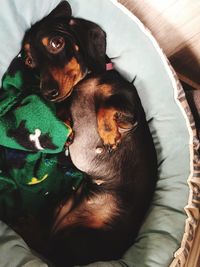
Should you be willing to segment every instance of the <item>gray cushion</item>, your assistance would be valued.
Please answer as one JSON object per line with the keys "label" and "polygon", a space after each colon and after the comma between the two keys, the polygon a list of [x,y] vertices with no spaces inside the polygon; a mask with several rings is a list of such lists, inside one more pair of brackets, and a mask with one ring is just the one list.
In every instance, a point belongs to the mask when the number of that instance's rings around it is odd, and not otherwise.
{"label": "gray cushion", "polygon": [[[130,82],[136,77],[135,84],[144,107],[149,125],[154,141],[158,157],[158,166],[159,178],[153,202],[148,215],[143,225],[134,245],[128,250],[120,261],[107,263],[98,263],[98,266],[113,266],[124,265],[140,267],[148,266],[150,267],[163,266],[168,266],[172,259],[174,253],[180,244],[184,230],[186,215],[184,211],[184,207],[187,203],[189,190],[187,182],[190,172],[190,161],[191,157],[189,148],[190,144],[190,139],[189,130],[186,121],[186,116],[180,104],[177,99],[177,88],[175,79],[166,59],[152,36],[134,16],[114,0],[95,0],[91,1],[83,0],[69,0],[73,11],[74,16],[85,18],[100,24],[107,34],[107,55],[112,58],[116,69],[120,71]],[[60,1],[58,0],[31,0],[27,1],[23,0],[8,0],[2,2],[0,13],[0,28],[1,26],[0,37],[1,41],[0,46],[0,78],[8,66],[11,60],[20,50],[21,40],[26,29],[51,11]],[[21,257],[18,250],[16,250],[16,257]],[[24,250],[22,248],[22,257],[25,257]],[[0,256],[4,253],[1,249]],[[97,266],[97,263],[90,265]],[[0,244],[4,241],[0,240]]]}

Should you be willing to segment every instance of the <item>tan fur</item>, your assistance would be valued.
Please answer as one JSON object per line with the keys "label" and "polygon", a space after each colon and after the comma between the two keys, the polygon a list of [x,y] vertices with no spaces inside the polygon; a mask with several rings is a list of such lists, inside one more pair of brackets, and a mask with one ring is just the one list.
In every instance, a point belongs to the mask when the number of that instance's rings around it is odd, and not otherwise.
{"label": "tan fur", "polygon": [[25,51],[30,51],[30,44],[28,43],[27,42],[24,46]]}
{"label": "tan fur", "polygon": [[51,72],[52,77],[58,82],[59,86],[59,99],[57,99],[58,101],[70,95],[73,88],[83,77],[84,75],[81,70],[80,67],[79,63],[77,62],[76,58],[73,57],[64,67],[65,68],[60,68],[52,69]]}
{"label": "tan fur", "polygon": [[44,37],[41,41],[43,42],[41,43],[45,46],[48,46],[49,42],[49,38],[48,37]]}
{"label": "tan fur", "polygon": [[113,90],[111,85],[103,84],[99,86],[98,87],[98,92],[102,97],[106,98],[112,95],[112,92]]}
{"label": "tan fur", "polygon": [[100,108],[98,111],[97,115],[97,119],[98,131],[100,136],[103,141],[104,145],[108,145],[112,147],[112,148],[116,148],[121,136],[118,130],[118,128],[116,120],[116,113],[117,113],[116,109],[115,109],[111,107],[107,108]]}

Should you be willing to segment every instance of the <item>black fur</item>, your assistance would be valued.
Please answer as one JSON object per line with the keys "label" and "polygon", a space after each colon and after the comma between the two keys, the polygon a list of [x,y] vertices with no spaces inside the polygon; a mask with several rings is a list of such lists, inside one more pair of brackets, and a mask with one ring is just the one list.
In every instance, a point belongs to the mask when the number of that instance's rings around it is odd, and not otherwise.
{"label": "black fur", "polygon": [[[150,204],[155,186],[157,175],[157,167],[156,154],[151,136],[140,100],[133,84],[129,83],[116,71],[106,71],[106,34],[96,23],[72,17],[68,6],[65,16],[62,11],[66,4],[64,2],[47,17],[33,26],[26,34],[24,41],[25,53],[30,61],[26,61],[32,71],[40,72],[41,84],[41,92],[45,98],[55,102],[66,101],[56,105],[58,109],[69,108],[72,120],[75,137],[69,149],[73,163],[86,174],[85,181],[78,190],[72,193],[71,197],[61,203],[56,209],[52,229],[52,236],[48,243],[48,256],[59,266],[71,266],[75,264],[85,264],[99,260],[112,260],[120,258],[127,248],[133,243]],[[54,53],[51,52],[54,47],[49,47],[53,37],[60,37],[58,44],[61,48]],[[62,89],[70,82],[65,94]],[[70,78],[73,72],[79,73]],[[76,78],[77,83],[71,82]],[[67,82],[62,81],[67,78]],[[85,157],[84,162],[81,157]]]}
{"label": "black fur", "polygon": [[[100,75],[92,74],[78,84],[75,88],[71,98],[71,108],[72,120],[74,124],[75,137],[74,142],[69,148],[73,163],[83,171],[87,167],[79,165],[77,158],[83,157],[84,151],[90,148],[95,150],[95,144],[103,148],[103,142],[99,139],[97,126],[95,126],[96,118],[96,113],[100,106],[108,107],[112,106],[118,110],[124,112],[127,116],[120,119],[136,126],[122,134],[121,141],[117,148],[110,151],[106,148],[102,154],[96,154],[88,155],[85,164],[89,166],[89,171],[86,171],[86,176],[85,183],[75,200],[71,197],[74,201],[74,205],[66,216],[69,216],[70,224],[66,223],[66,227],[61,226],[51,240],[50,257],[59,266],[72,266],[75,264],[87,264],[96,261],[115,260],[120,258],[123,254],[133,243],[135,238],[149,208],[154,190],[157,176],[157,166],[156,155],[151,135],[146,122],[144,112],[136,90],[133,85],[124,80],[116,71],[110,71]],[[113,206],[113,213],[101,228],[93,228],[87,220],[87,216],[92,217],[94,211],[87,204],[87,200],[92,200],[105,194],[112,195],[118,208],[116,212]],[[101,96],[98,90],[98,86],[104,84],[112,86],[112,95],[106,99]],[[107,201],[105,201],[103,208],[96,204],[96,214],[101,209],[106,212]],[[87,89],[95,82],[96,85],[89,95]],[[77,141],[80,150],[75,153],[73,147]],[[86,139],[85,146],[78,142]],[[104,182],[99,185],[95,182],[99,180]],[[62,204],[63,206],[68,205],[69,200]],[[90,137],[93,127],[95,133]],[[114,205],[111,201],[110,206]]]}
{"label": "black fur", "polygon": [[[35,24],[26,34],[22,45],[30,44],[30,53],[24,52],[25,58],[30,57],[33,63],[31,67],[34,72],[39,72],[41,83],[41,92],[44,96],[46,98],[52,101],[56,100],[55,92],[59,91],[59,84],[52,76],[51,72],[53,68],[63,68],[69,63],[72,58],[76,59],[80,66],[81,72],[83,76],[89,71],[99,73],[105,70],[105,64],[106,34],[97,24],[81,19],[71,17],[66,1],[64,1],[51,13],[41,21]],[[56,54],[49,53],[42,43],[42,39],[46,37],[50,40],[58,36],[64,38],[65,42],[65,46],[63,50]],[[79,50],[75,50],[77,46]]]}

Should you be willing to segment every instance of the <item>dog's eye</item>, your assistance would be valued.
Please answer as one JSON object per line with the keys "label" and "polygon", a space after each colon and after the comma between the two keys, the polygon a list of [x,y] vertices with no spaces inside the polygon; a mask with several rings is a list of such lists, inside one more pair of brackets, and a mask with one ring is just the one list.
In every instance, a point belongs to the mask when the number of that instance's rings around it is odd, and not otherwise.
{"label": "dog's eye", "polygon": [[33,68],[35,67],[35,63],[32,57],[30,56],[26,56],[25,61],[25,63],[28,67]]}
{"label": "dog's eye", "polygon": [[60,52],[63,48],[65,44],[65,41],[63,37],[59,36],[55,37],[54,37],[50,40],[48,48],[51,53],[56,53]]}

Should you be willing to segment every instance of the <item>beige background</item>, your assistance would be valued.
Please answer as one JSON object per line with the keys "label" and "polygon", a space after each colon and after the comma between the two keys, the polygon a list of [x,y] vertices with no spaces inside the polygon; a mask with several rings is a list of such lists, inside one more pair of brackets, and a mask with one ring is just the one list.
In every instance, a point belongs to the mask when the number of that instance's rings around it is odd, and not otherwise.
{"label": "beige background", "polygon": [[200,89],[200,0],[118,0],[136,15],[151,31],[166,54],[179,75],[179,78],[196,88]]}

